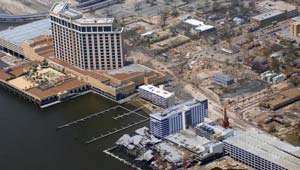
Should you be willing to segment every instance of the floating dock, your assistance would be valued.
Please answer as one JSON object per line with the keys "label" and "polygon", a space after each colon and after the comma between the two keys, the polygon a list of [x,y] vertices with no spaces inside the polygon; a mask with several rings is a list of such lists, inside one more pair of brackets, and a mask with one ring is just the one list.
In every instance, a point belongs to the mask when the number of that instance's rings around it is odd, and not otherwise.
{"label": "floating dock", "polygon": [[141,120],[132,124],[128,124],[127,126],[123,127],[122,127],[119,129],[117,129],[111,132],[109,132],[105,134],[101,134],[101,135],[97,137],[93,137],[92,139],[85,142],[85,144],[89,144],[101,139],[102,139],[111,135],[115,134],[119,132],[127,129],[137,125],[145,122],[149,120],[149,118],[145,118],[147,119]]}
{"label": "floating dock", "polygon": [[114,110],[120,107],[121,106],[114,106],[114,107],[101,111],[91,115],[85,117],[74,121],[68,123],[57,127],[56,129],[58,130],[74,125],[78,123],[83,122],[93,117],[96,117],[100,115],[105,113],[106,112],[110,112],[108,111]]}
{"label": "floating dock", "polygon": [[145,107],[141,107],[132,111],[130,111],[126,113],[113,117],[111,117],[115,120],[117,120],[126,116],[128,116],[133,113],[135,113],[143,109]]}

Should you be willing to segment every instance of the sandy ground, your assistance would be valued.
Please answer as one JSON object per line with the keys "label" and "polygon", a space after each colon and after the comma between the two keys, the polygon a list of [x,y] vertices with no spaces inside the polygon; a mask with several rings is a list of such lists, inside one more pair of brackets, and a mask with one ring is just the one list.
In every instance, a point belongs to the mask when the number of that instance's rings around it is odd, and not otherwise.
{"label": "sandy ground", "polygon": [[[0,8],[1,10],[8,14],[20,15],[25,14],[30,14],[34,13],[45,12],[49,11],[50,7],[52,6],[54,2],[63,1],[61,0],[0,0]],[[76,0],[71,0],[70,3],[74,3],[72,2]]]}

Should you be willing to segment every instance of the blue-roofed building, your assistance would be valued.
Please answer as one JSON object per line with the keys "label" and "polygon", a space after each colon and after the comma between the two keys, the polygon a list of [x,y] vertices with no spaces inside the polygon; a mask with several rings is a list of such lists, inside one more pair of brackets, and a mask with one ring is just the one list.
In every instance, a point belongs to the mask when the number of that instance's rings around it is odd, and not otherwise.
{"label": "blue-roofed building", "polygon": [[41,20],[26,24],[12,28],[10,28],[0,32],[0,50],[2,50],[11,54],[18,57],[24,57],[23,49],[22,46],[24,41],[29,40],[36,37],[47,34],[51,34],[51,24],[50,19],[45,19]]}
{"label": "blue-roofed building", "polygon": [[151,133],[157,137],[162,138],[163,138],[169,135],[177,132],[191,127],[194,127],[205,120],[203,119],[208,117],[208,106],[207,99],[204,99],[198,98],[193,100],[192,100],[179,104],[175,105],[160,112],[150,114],[150,125]]}
{"label": "blue-roofed building", "polygon": [[217,84],[220,85],[224,86],[226,87],[231,85],[234,84],[234,78],[229,75],[218,73],[212,76],[212,81]]}

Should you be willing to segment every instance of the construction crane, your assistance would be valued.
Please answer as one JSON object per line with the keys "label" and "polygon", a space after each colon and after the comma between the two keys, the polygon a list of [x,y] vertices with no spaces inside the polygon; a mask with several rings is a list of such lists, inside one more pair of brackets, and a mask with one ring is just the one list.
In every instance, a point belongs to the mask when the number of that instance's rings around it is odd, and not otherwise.
{"label": "construction crane", "polygon": [[229,119],[227,115],[226,106],[224,108],[224,114],[223,123],[223,127],[227,129],[228,127],[229,129],[230,122],[229,124]]}

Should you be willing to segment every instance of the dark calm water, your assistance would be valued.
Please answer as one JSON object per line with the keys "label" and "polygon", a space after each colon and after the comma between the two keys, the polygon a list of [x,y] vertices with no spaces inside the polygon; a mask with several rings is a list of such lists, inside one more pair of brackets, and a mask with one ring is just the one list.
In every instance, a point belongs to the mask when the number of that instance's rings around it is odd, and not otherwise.
{"label": "dark calm water", "polygon": [[[108,131],[113,128],[121,127],[140,119],[138,116],[132,115],[117,121],[111,119],[112,114],[113,116],[125,111],[119,109],[76,126],[56,131],[56,127],[63,124],[111,107],[117,104],[94,94],[89,94],[46,109],[40,109],[36,106],[1,88],[0,90],[0,170],[116,170],[131,169],[115,159],[105,155],[102,151],[112,146],[117,139],[124,133],[128,133],[137,127],[109,137],[88,145],[83,142]],[[2,26],[2,29],[8,26]]]}

